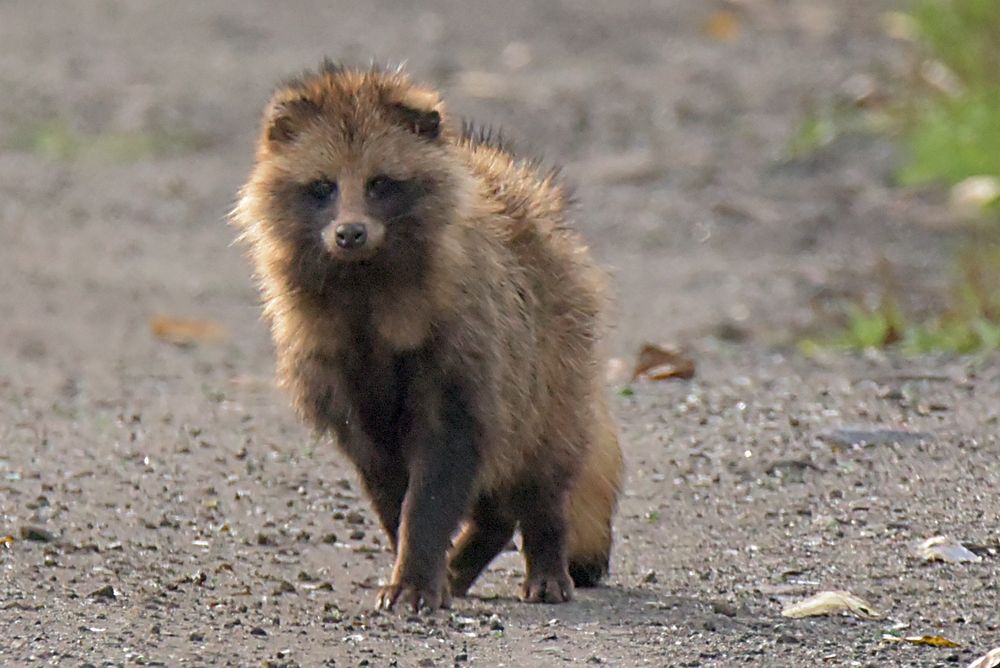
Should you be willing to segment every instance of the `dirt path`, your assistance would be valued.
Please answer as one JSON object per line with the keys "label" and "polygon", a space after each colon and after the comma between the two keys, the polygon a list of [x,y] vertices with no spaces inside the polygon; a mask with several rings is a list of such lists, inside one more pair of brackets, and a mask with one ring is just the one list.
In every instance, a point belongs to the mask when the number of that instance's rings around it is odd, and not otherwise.
{"label": "dirt path", "polygon": [[[788,163],[783,153],[803,113],[845,95],[845,81],[862,74],[885,86],[906,64],[905,49],[882,35],[878,16],[897,3],[856,0],[735,2],[742,29],[734,43],[708,39],[702,29],[716,2],[635,2],[223,3],[173,4],[132,0],[73,4],[10,2],[0,5],[0,399],[0,532],[16,539],[0,551],[0,663],[7,665],[548,665],[573,662],[622,666],[962,665],[1000,642],[997,580],[999,361],[864,357],[815,363],[800,359],[787,344],[814,317],[810,304],[864,284],[884,254],[908,287],[933,286],[947,268],[948,222],[935,202],[891,189],[892,147],[876,139],[843,138],[808,159]],[[273,82],[328,55],[355,62],[408,60],[411,71],[444,87],[456,112],[505,126],[517,145],[561,161],[580,192],[579,224],[613,273],[620,300],[610,348],[627,357],[643,339],[681,341],[693,349],[700,367],[694,382],[636,386],[634,396],[616,396],[630,467],[611,582],[563,607],[526,606],[515,600],[521,565],[516,553],[505,554],[454,613],[424,620],[370,614],[373,588],[392,562],[351,473],[328,443],[311,440],[271,385],[272,357],[247,271],[223,218],[249,166],[258,113]],[[850,589],[888,616],[883,620],[785,620],[781,606],[824,588]],[[179,348],[150,336],[148,320],[158,314],[205,318],[225,325],[230,337],[218,344]],[[909,555],[912,543],[939,533],[954,534],[985,557],[974,565],[923,565]],[[924,432],[925,439],[852,448],[823,437],[835,429],[860,425]],[[942,634],[962,644],[957,650],[881,643],[881,632],[902,621],[910,634]],[[19,533],[30,526],[46,531],[27,541]]]}

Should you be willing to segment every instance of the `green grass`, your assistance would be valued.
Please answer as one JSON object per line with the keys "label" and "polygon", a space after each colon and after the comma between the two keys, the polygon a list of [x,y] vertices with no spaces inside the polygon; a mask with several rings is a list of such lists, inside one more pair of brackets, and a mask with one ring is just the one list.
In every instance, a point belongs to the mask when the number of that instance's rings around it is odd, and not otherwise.
{"label": "green grass", "polygon": [[808,114],[799,124],[786,149],[786,156],[790,159],[795,160],[807,157],[832,142],[841,133],[837,120],[832,113],[816,113]]}
{"label": "green grass", "polygon": [[826,101],[806,114],[790,138],[785,157],[794,160],[809,157],[842,135],[888,133],[899,136],[905,150],[905,158],[897,175],[900,184],[910,186],[937,183],[950,185],[972,176],[1000,176],[1000,0],[913,0],[910,14],[916,37],[915,54],[925,65],[919,69],[925,73],[906,83],[906,94],[889,99],[876,95],[875,99]]}
{"label": "green grass", "polygon": [[983,175],[1000,176],[1000,3],[996,0],[916,0],[912,11],[922,55],[946,68],[958,84],[949,93],[924,87],[915,90],[913,105],[914,113],[904,132],[907,160],[899,174],[900,182],[909,185],[937,182],[952,184],[972,176]]}
{"label": "green grass", "polygon": [[810,357],[825,349],[860,350],[892,347],[906,354],[920,354],[934,352],[965,354],[989,350],[1000,350],[1000,245],[993,234],[966,246],[956,256],[953,278],[947,307],[939,312],[921,316],[908,315],[900,308],[898,296],[888,287],[884,287],[876,308],[864,308],[850,302],[843,304],[842,322],[831,334],[802,341],[799,348]]}
{"label": "green grass", "polygon": [[[921,76],[909,81],[904,94],[881,105],[880,113],[889,122],[868,126],[867,131],[887,131],[900,138],[905,154],[896,178],[904,186],[940,185],[951,186],[971,177],[1000,178],[1000,0],[913,0],[909,11],[915,31]],[[843,304],[840,323],[831,334],[803,341],[800,348],[808,355],[829,348],[845,349],[892,348],[915,354],[935,351],[962,354],[1000,348],[1000,202],[979,202],[974,213],[983,229],[972,242],[955,254],[953,278],[942,308],[926,313],[904,313],[899,295],[886,285],[876,307],[864,307],[852,302]],[[858,122],[873,111],[844,105],[847,113],[806,116],[790,145],[793,156],[818,150],[839,133],[866,131]]]}
{"label": "green grass", "polygon": [[207,139],[193,130],[179,129],[156,131],[108,131],[96,133],[80,132],[67,123],[57,120],[52,120],[19,128],[8,143],[9,148],[33,153],[58,161],[96,160],[110,162],[132,163],[154,158],[178,155],[201,149],[207,145]]}
{"label": "green grass", "polygon": [[957,98],[938,99],[928,105],[919,113],[906,133],[907,160],[899,172],[899,181],[905,185],[916,185],[935,182],[953,184],[969,177],[981,175],[1000,175],[1000,88],[971,91]]}
{"label": "green grass", "polygon": [[970,89],[983,89],[1000,86],[1000,4],[995,0],[916,0],[911,13],[918,31],[919,39],[931,55],[947,67]]}

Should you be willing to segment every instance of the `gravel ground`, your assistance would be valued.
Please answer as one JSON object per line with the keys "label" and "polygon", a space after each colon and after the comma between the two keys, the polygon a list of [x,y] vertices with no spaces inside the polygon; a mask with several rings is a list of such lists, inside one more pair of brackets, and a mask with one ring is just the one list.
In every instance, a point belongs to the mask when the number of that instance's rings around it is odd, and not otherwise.
{"label": "gravel ground", "polygon": [[[997,608],[1000,359],[898,358],[876,355],[803,360],[792,345],[832,297],[870,292],[884,257],[913,301],[927,301],[940,287],[957,233],[936,194],[893,189],[894,148],[878,138],[843,137],[804,159],[786,160],[786,147],[804,115],[847,98],[860,80],[890,91],[912,62],[907,46],[884,36],[879,17],[901,3],[865,0],[465,2],[164,3],[110,0],[67,3],[0,2],[0,387],[0,537],[0,661],[3,665],[532,666],[575,662],[619,666],[962,666],[1000,642]],[[579,195],[578,223],[613,276],[618,299],[609,349],[627,362],[644,339],[683,343],[699,365],[694,380],[636,384],[632,395],[615,394],[629,467],[611,579],[564,606],[530,606],[516,601],[522,563],[516,552],[505,553],[452,613],[420,618],[370,612],[375,588],[392,561],[353,474],[328,442],[311,438],[272,385],[273,358],[247,269],[224,218],[249,167],[259,111],[277,79],[317,63],[324,54],[354,63],[407,61],[411,72],[444,88],[455,112],[505,127],[517,147],[563,164]],[[874,622],[845,615],[794,621],[780,616],[782,606],[824,589],[847,589],[885,615]],[[226,328],[223,340],[183,348],[152,336],[149,321],[159,315],[205,319]],[[983,558],[976,564],[925,564],[912,556],[913,544],[940,533],[955,536]],[[961,647],[939,648],[883,642],[880,635],[900,623],[910,635],[946,635]],[[705,35],[706,20],[719,8],[736,13],[740,31],[728,42]],[[859,438],[843,429],[895,430],[907,433]]]}

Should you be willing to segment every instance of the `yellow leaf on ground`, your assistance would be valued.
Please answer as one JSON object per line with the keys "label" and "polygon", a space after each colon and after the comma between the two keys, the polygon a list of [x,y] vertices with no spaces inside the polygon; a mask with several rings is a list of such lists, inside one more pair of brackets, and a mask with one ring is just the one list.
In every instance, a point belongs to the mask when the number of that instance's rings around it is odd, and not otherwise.
{"label": "yellow leaf on ground", "polygon": [[862,619],[877,619],[881,617],[867,602],[846,591],[824,591],[793,605],[785,608],[781,614],[786,617],[793,618],[828,615],[843,612],[849,612]]}
{"label": "yellow leaf on ground", "polygon": [[150,319],[150,328],[153,335],[162,340],[178,345],[192,345],[198,343],[214,343],[223,340],[227,334],[226,330],[220,324],[204,320],[178,318],[170,316],[156,316]]}
{"label": "yellow leaf on ground", "polygon": [[955,647],[960,647],[960,644],[944,637],[940,636],[931,636],[927,635],[919,636],[898,636],[890,634],[883,634],[882,640],[889,642],[907,643],[917,645],[954,648]]}
{"label": "yellow leaf on ground", "polygon": [[703,31],[706,36],[717,41],[728,42],[732,42],[737,39],[741,31],[741,23],[739,18],[734,12],[726,10],[720,10],[712,13],[706,22]]}

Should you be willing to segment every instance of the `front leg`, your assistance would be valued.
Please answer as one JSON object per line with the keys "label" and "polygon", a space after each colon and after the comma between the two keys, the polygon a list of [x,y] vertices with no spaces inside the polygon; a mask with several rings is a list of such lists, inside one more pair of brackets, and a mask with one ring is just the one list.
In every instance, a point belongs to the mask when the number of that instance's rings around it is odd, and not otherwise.
{"label": "front leg", "polygon": [[451,537],[468,508],[479,461],[478,445],[475,439],[475,424],[466,400],[457,387],[447,386],[436,401],[427,391],[416,392],[414,396],[420,403],[410,416],[413,421],[407,433],[405,445],[409,464],[409,482],[402,506],[397,555],[390,583],[378,593],[376,609],[391,609],[399,600],[412,609],[450,607],[450,595],[446,578],[446,557]]}
{"label": "front leg", "polygon": [[362,483],[376,513],[393,552],[398,552],[398,535],[402,506],[408,486],[408,476],[404,461],[385,461],[368,462],[358,466]]}
{"label": "front leg", "polygon": [[573,593],[573,583],[568,571],[566,540],[567,533],[565,481],[548,481],[527,486],[520,490],[520,522],[526,566],[526,574],[522,592],[523,599],[528,602],[560,603],[571,600]]}
{"label": "front leg", "polygon": [[337,442],[340,448],[352,462],[358,472],[363,487],[370,501],[393,551],[397,551],[398,537],[401,509],[408,482],[408,474],[406,464],[392,447],[375,445],[367,435],[350,420],[343,418],[336,423]]}

